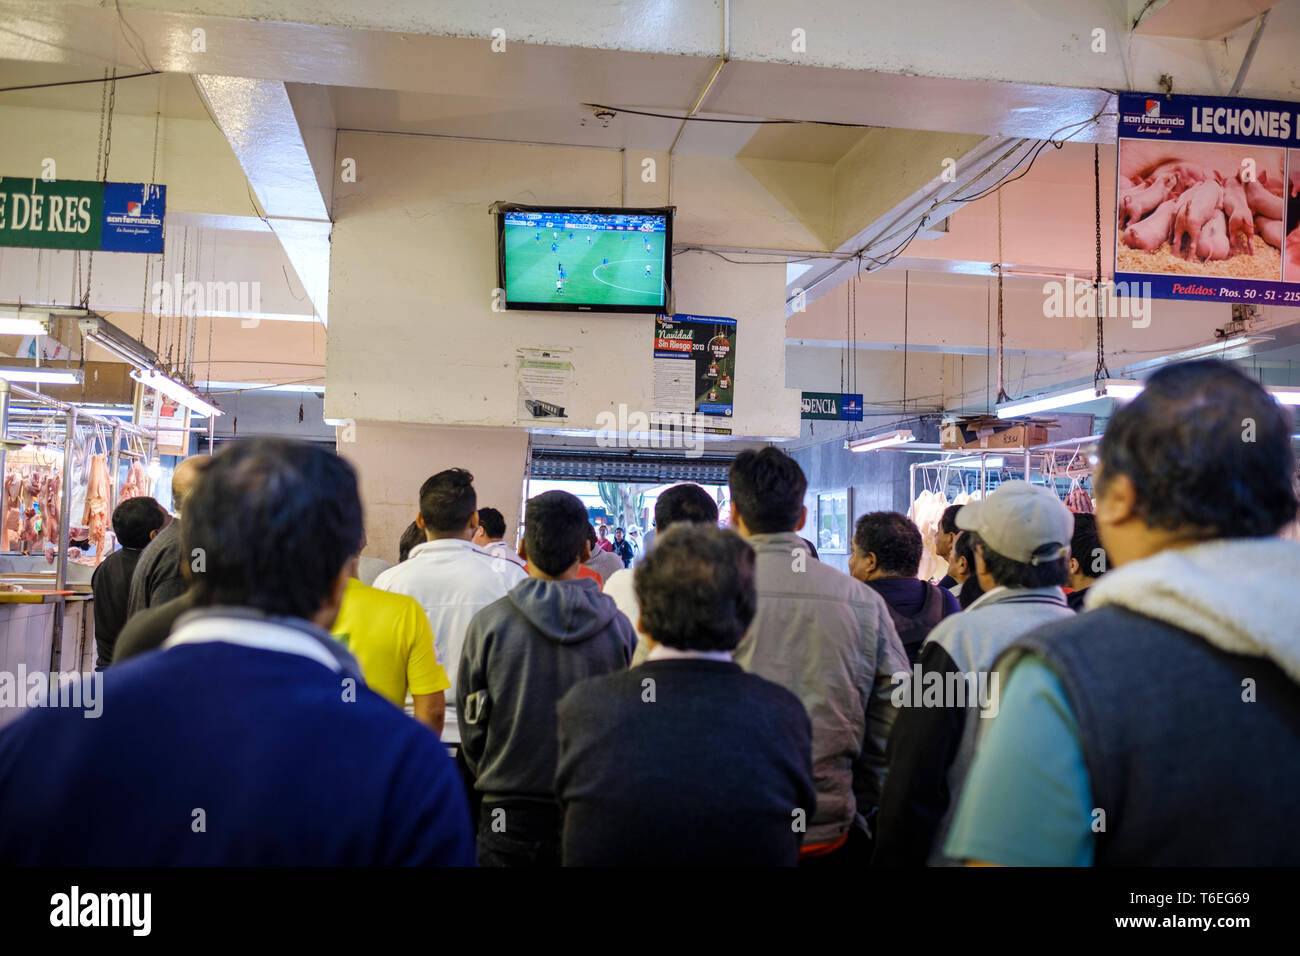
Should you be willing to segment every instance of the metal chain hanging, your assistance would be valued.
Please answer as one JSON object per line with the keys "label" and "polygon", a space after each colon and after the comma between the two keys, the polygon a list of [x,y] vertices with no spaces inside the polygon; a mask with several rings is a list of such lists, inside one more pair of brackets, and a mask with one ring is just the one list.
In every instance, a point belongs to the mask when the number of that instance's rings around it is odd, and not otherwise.
{"label": "metal chain hanging", "polygon": [[[160,126],[160,107],[162,86],[160,82],[158,89],[155,117],[155,123],[152,156],[152,164],[150,180],[148,187],[151,192],[157,180],[157,170]],[[145,275],[142,296],[141,323],[139,341],[143,344],[145,340],[147,307],[149,293],[151,286],[150,280],[153,262],[151,256],[145,255]],[[162,225],[162,241],[165,249],[166,235],[166,219],[164,215]],[[162,261],[160,256],[160,267]]]}
{"label": "metal chain hanging", "polygon": [[1102,244],[1099,146],[1095,143],[1094,153],[1095,228],[1096,272],[1094,282],[1094,288],[1096,300],[1096,324],[1097,360],[1094,376],[1094,385],[1101,380],[1111,376],[1106,364],[1104,350],[1104,298],[1102,294]]}
{"label": "metal chain hanging", "polygon": [[997,231],[998,253],[997,278],[998,311],[997,318],[998,341],[997,346],[997,360],[998,366],[997,383],[998,387],[996,403],[1001,403],[1010,399],[1004,388],[1004,308],[1003,279],[1004,268],[1002,234],[1002,190],[997,191]]}
{"label": "metal chain hanging", "polygon": [[[112,111],[115,101],[115,85],[116,67],[111,70],[113,79],[111,83],[106,82],[101,88],[101,105],[100,128],[97,141],[96,170],[95,181],[103,182],[107,180],[107,158],[106,143],[111,141],[111,131]],[[85,284],[81,290],[82,295],[81,302],[82,308],[89,308],[89,304],[93,274],[94,249],[89,251]],[[110,71],[105,69],[105,80],[109,79]],[[80,270],[80,259],[78,255],[78,274]],[[106,139],[106,127],[109,132]]]}

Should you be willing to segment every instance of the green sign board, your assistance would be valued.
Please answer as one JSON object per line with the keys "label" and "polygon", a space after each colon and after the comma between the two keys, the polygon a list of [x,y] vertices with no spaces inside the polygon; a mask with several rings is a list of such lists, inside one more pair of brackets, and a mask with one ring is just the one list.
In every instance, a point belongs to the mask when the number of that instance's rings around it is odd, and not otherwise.
{"label": "green sign board", "polygon": [[165,187],[156,185],[85,181],[47,181],[37,178],[0,177],[0,245],[38,248],[156,253],[162,251],[162,230],[165,211]]}

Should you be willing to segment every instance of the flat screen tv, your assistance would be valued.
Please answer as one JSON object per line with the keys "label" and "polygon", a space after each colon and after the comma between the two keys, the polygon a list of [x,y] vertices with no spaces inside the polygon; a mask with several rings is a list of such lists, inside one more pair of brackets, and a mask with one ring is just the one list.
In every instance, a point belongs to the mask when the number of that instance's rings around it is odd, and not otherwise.
{"label": "flat screen tv", "polygon": [[671,310],[671,245],[673,208],[554,207],[498,204],[498,284],[503,290],[506,309],[640,313],[663,313]]}

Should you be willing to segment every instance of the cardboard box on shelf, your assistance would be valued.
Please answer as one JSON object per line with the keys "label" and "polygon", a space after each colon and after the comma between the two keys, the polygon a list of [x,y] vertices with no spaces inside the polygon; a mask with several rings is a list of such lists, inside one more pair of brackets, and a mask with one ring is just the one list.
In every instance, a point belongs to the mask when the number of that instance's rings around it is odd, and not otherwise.
{"label": "cardboard box on shelf", "polygon": [[966,446],[966,436],[965,431],[961,424],[957,422],[942,425],[940,432],[940,446],[945,449],[960,449]]}
{"label": "cardboard box on shelf", "polygon": [[977,436],[967,441],[962,447],[984,450],[1002,450],[1027,448],[1048,443],[1048,432],[1046,427],[1039,425],[1022,425],[1013,426],[981,437]]}

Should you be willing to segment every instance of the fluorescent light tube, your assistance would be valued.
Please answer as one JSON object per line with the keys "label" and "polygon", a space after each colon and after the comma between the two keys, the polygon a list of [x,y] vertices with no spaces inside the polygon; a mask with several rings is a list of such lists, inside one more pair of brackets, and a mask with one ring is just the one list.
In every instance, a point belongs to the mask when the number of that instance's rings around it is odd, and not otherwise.
{"label": "fluorescent light tube", "polygon": [[997,414],[1000,419],[1014,418],[1048,410],[1068,407],[1103,399],[1130,400],[1142,391],[1144,384],[1138,381],[1125,379],[1104,379],[1090,385],[1071,388],[1036,397],[1016,400],[998,406]]}
{"label": "fluorescent light tube", "polygon": [[37,336],[48,334],[48,325],[35,318],[20,317],[10,314],[0,313],[0,334],[10,335]]}
{"label": "fluorescent light tube", "polygon": [[1300,405],[1300,387],[1284,386],[1277,386],[1268,389],[1269,393],[1281,404],[1287,406],[1295,406]]}
{"label": "fluorescent light tube", "polygon": [[0,367],[0,377],[11,382],[60,385],[71,385],[80,384],[81,378],[79,370],[67,369],[59,369],[55,367],[28,367],[14,368]]}
{"label": "fluorescent light tube", "polygon": [[204,417],[209,417],[223,414],[220,409],[204,400],[188,387],[155,370],[131,371],[131,377],[145,386],[154,389]]}
{"label": "fluorescent light tube", "polygon": [[846,441],[845,446],[848,450],[855,452],[862,452],[904,444],[915,441],[912,431],[908,430],[900,430],[869,438]]}

